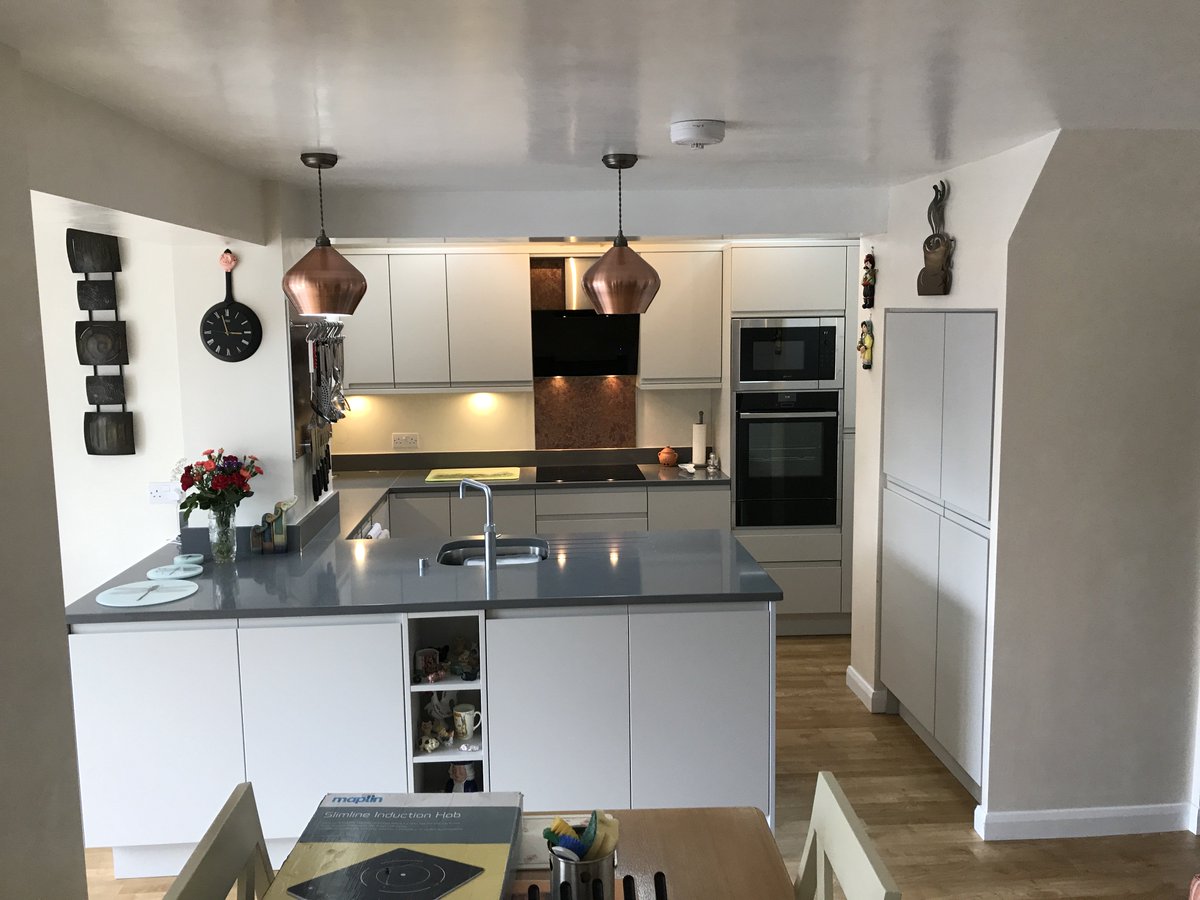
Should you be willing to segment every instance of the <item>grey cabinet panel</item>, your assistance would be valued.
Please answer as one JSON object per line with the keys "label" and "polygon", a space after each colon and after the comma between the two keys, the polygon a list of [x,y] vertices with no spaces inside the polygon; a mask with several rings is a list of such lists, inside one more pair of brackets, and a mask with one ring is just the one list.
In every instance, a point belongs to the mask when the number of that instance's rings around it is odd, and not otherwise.
{"label": "grey cabinet panel", "polygon": [[934,736],[977,784],[981,783],[988,555],[988,540],[948,519],[941,521],[939,561]]}
{"label": "grey cabinet panel", "polygon": [[[497,529],[500,535],[521,536],[534,534],[536,527],[535,500],[533,491],[497,491],[494,495],[493,512]],[[473,492],[460,499],[454,492],[450,496],[451,533],[456,536],[476,535],[482,534],[486,511],[486,505],[483,495]]]}
{"label": "grey cabinet panel", "polygon": [[940,496],[941,479],[943,371],[946,317],[944,313],[906,312],[888,312],[884,332],[884,415],[883,470],[887,475],[934,497]]}
{"label": "grey cabinet panel", "polygon": [[447,493],[426,495],[417,495],[393,494],[389,501],[390,528],[392,537],[423,537],[432,534],[450,535],[451,531],[450,500]]}
{"label": "grey cabinet panel", "polygon": [[990,500],[996,328],[996,314],[991,312],[946,313],[945,336],[941,471],[941,496],[946,504],[982,523],[989,522]]}
{"label": "grey cabinet panel", "polygon": [[934,720],[940,515],[890,490],[883,490],[880,634],[880,677],[887,687],[929,731],[933,732]]}
{"label": "grey cabinet panel", "polygon": [[729,487],[712,488],[693,486],[686,489],[647,490],[648,518],[648,529],[652,531],[707,529],[727,529],[731,527],[731,496]]}
{"label": "grey cabinet panel", "polygon": [[852,611],[853,534],[855,439],[854,435],[846,435],[843,440],[842,510],[841,587],[841,611],[848,614]]}

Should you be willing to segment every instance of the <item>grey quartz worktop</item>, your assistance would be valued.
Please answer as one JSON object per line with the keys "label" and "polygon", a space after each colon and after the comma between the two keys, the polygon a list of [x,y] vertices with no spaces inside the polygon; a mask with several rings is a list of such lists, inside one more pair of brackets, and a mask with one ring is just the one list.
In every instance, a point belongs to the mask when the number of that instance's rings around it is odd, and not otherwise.
{"label": "grey quartz worktop", "polygon": [[[428,469],[406,470],[372,470],[338,473],[333,476],[332,486],[339,493],[341,529],[343,535],[349,535],[361,525],[371,511],[390,493],[424,493],[457,491],[457,484],[452,482],[429,483],[425,480],[429,473]],[[654,464],[639,464],[643,480],[592,482],[536,482],[536,467],[520,467],[520,476],[517,480],[487,482],[494,491],[517,490],[600,490],[635,487],[679,489],[703,485],[729,487],[730,475],[719,471],[711,473],[703,468],[692,474],[678,467],[665,467]]]}
{"label": "grey quartz worktop", "polygon": [[178,548],[169,544],[66,608],[67,624],[75,628],[89,624],[436,611],[641,604],[779,601],[781,590],[727,530],[548,535],[549,558],[537,564],[499,567],[493,593],[487,597],[484,570],[430,564],[423,575],[418,572],[418,558],[434,558],[446,536],[380,541],[343,541],[334,522],[300,553],[248,556],[221,566],[206,561],[196,595],[172,603],[133,609],[108,608],[95,603],[96,594],[107,587],[144,579],[147,569],[169,563]]}

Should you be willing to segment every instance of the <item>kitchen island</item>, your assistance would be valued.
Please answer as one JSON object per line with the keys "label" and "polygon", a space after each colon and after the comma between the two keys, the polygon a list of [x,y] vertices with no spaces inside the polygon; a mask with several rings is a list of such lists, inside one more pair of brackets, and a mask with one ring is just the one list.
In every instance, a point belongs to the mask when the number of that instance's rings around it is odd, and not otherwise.
{"label": "kitchen island", "polygon": [[[133,609],[104,608],[90,594],[68,607],[86,843],[114,847],[114,870],[122,877],[176,873],[234,783],[252,780],[273,858],[279,863],[298,836],[315,802],[327,791],[441,791],[451,763],[471,763],[482,789],[523,791],[526,809],[759,806],[770,818],[774,811],[774,606],[780,590],[727,530],[544,535],[549,556],[539,563],[499,567],[490,593],[482,569],[430,564],[446,536],[378,541],[343,540],[340,521],[297,554],[246,557],[221,567],[207,562],[196,595],[169,604]],[[480,711],[474,738],[425,753],[418,747],[425,704],[445,690]],[[480,670],[474,680],[456,676],[431,685],[415,679],[414,653],[460,639],[478,642]],[[147,569],[169,561],[175,547],[165,547],[109,583],[142,580]]]}

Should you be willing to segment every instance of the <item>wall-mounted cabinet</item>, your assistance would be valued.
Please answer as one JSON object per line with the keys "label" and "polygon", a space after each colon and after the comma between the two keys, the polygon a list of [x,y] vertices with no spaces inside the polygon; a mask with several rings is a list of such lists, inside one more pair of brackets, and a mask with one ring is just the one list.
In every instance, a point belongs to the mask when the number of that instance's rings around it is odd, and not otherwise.
{"label": "wall-mounted cabinet", "polygon": [[368,279],[368,291],[355,315],[344,318],[346,390],[371,392],[530,387],[532,380],[528,254],[506,253],[458,254],[346,254]]}
{"label": "wall-mounted cabinet", "polygon": [[774,313],[804,310],[819,310],[842,313],[847,307],[847,246],[763,247],[733,247],[731,254],[731,309],[735,315],[763,312]]}
{"label": "wall-mounted cabinet", "polygon": [[719,250],[678,252],[647,252],[642,255],[660,274],[661,287],[649,309],[640,319],[639,358],[639,384],[642,388],[710,386],[721,384],[723,366],[721,317],[722,297],[722,255]]}

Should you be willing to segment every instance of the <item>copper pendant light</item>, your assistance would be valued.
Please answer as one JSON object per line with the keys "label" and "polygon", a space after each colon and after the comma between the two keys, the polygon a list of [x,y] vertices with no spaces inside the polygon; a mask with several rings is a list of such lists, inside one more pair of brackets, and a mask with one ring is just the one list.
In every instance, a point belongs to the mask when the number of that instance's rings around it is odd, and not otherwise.
{"label": "copper pendant light", "polygon": [[321,230],[313,248],[287,271],[282,281],[282,289],[299,315],[349,315],[353,313],[367,290],[366,278],[346,258],[333,248],[325,232],[323,210],[323,188],[320,171],[333,167],[339,161],[335,153],[310,152],[301,154],[301,160],[306,167],[317,169]]}
{"label": "copper pendant light", "polygon": [[660,277],[653,267],[629,247],[622,229],[622,193],[621,172],[637,163],[637,154],[605,154],[602,160],[607,167],[618,171],[618,234],[613,245],[583,276],[583,285],[597,312],[604,315],[617,314],[644,314],[660,288]]}

